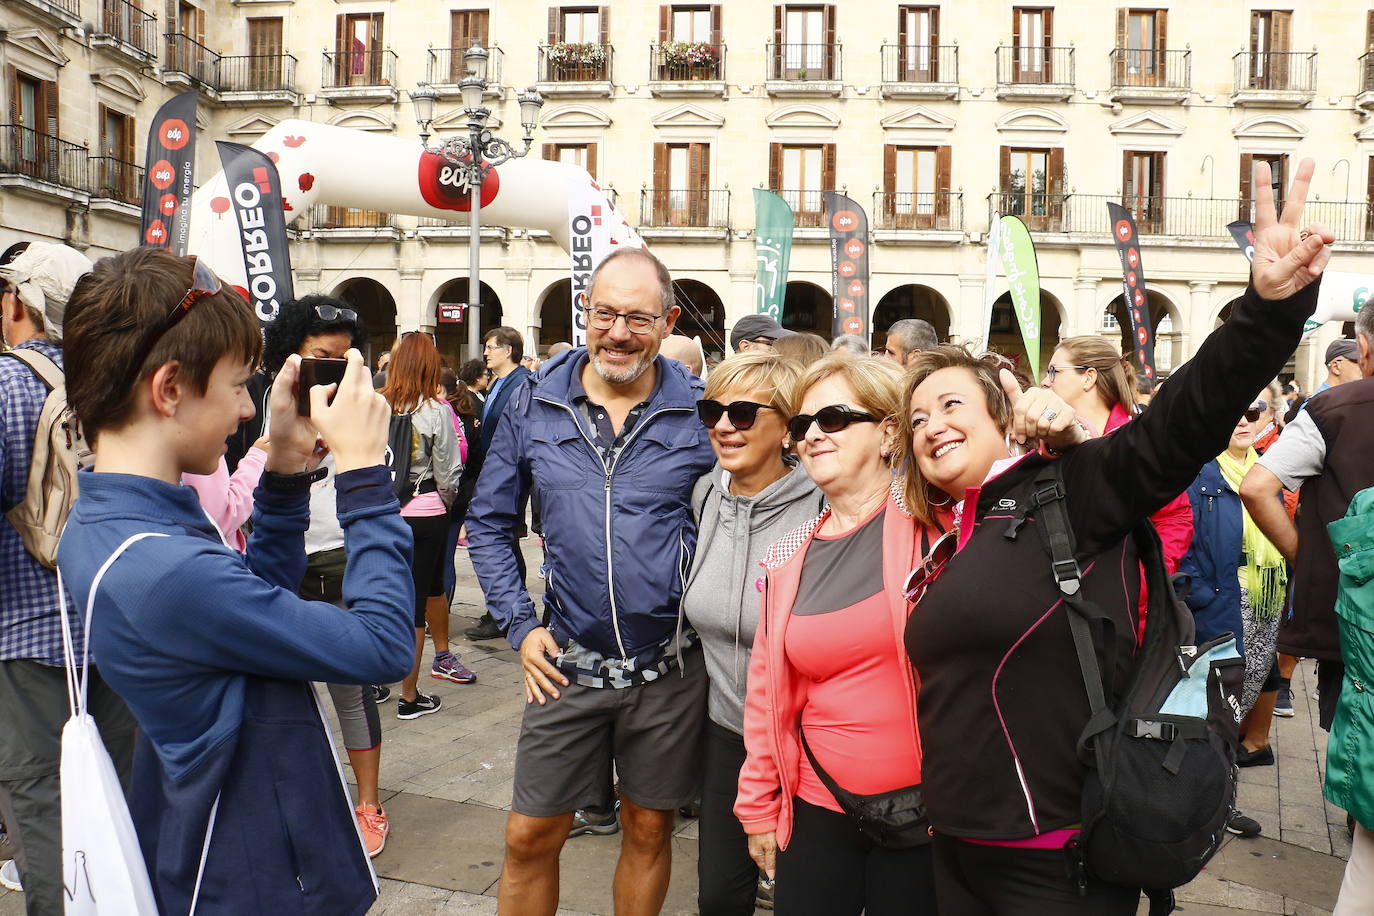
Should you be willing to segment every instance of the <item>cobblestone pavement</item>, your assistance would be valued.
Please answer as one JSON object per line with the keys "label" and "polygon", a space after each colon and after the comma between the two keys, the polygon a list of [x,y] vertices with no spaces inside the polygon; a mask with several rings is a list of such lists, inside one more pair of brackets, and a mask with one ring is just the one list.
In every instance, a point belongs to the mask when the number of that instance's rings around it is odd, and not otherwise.
{"label": "cobblestone pavement", "polygon": [[[461,634],[481,614],[482,598],[465,556],[459,551],[460,579],[452,610],[454,649],[478,675],[478,683],[466,686],[425,678],[420,689],[440,695],[445,706],[439,713],[408,722],[398,721],[390,704],[381,712],[384,732],[380,785],[393,830],[385,850],[375,861],[383,891],[370,916],[496,914],[495,896],[503,849],[503,827],[511,799],[515,743],[524,704],[516,654],[502,641],[470,643]],[[1285,914],[1309,916],[1331,912],[1349,848],[1344,813],[1323,801],[1320,788],[1327,736],[1316,726],[1315,677],[1310,663],[1303,663],[1294,679],[1295,717],[1276,720],[1276,766],[1243,769],[1238,806],[1263,825],[1263,836],[1255,840],[1231,839],[1199,878],[1178,893],[1184,914]],[[562,859],[562,900],[565,916],[611,913],[611,878],[619,845],[618,836],[577,838],[566,843]],[[674,840],[674,870],[664,914],[695,915],[696,823],[682,820]],[[542,596],[537,540],[523,540],[535,599]],[[0,891],[0,916],[22,915],[22,895]]]}

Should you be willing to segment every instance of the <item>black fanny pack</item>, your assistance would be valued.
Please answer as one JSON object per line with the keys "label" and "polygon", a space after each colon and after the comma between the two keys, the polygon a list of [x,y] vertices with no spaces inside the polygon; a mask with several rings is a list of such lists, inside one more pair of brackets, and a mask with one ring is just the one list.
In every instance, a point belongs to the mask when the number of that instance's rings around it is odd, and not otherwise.
{"label": "black fanny pack", "polygon": [[905,849],[927,844],[931,841],[932,832],[919,784],[872,795],[862,795],[849,792],[840,787],[818,763],[807,742],[804,731],[799,722],[798,729],[803,749],[814,771],[847,815],[853,819],[863,835],[878,846],[891,849]]}

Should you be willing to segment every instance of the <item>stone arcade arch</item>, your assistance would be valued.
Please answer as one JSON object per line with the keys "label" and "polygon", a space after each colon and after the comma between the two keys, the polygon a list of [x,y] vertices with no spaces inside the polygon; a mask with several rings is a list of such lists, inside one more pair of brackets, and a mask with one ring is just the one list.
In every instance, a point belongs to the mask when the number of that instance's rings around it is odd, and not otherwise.
{"label": "stone arcade arch", "polygon": [[397,337],[397,311],[395,299],[389,290],[378,281],[369,277],[360,277],[346,280],[336,286],[331,294],[346,302],[357,312],[367,331],[367,351],[363,354],[369,365],[375,366],[377,357],[391,347]]}
{"label": "stone arcade arch", "polygon": [[[992,314],[991,331],[987,345],[988,349],[1004,354],[1014,362],[1019,370],[1028,374],[1030,369],[1026,356],[1026,350],[1012,305],[1009,292],[1003,292],[995,301]],[[1064,314],[1063,305],[1055,295],[1046,290],[1041,289],[1041,328],[1039,366],[1042,373],[1047,365],[1059,340]],[[1038,378],[1031,381],[1038,383]]]}
{"label": "stone arcade arch", "polygon": [[[429,309],[425,323],[434,325],[437,346],[442,356],[455,371],[467,357],[465,351],[467,339],[467,312],[462,323],[439,323],[438,306],[442,303],[459,303],[468,301],[468,281],[465,276],[446,281],[437,291]],[[485,334],[489,330],[502,324],[503,309],[501,301],[493,289],[487,284],[479,281],[481,334]]]}
{"label": "stone arcade arch", "polygon": [[724,330],[724,316],[725,308],[719,295],[706,283],[692,279],[674,280],[677,305],[682,309],[676,323],[676,331],[689,337],[699,337],[708,357],[718,360],[730,354]]}
{"label": "stone arcade arch", "polygon": [[[1185,325],[1181,313],[1167,295],[1154,288],[1147,288],[1146,292],[1152,332],[1156,343],[1156,368],[1160,376],[1165,376],[1183,361]],[[1101,333],[1105,336],[1112,336],[1123,353],[1133,348],[1129,322],[1122,295],[1118,295],[1105,306],[1101,322]]]}
{"label": "stone arcade arch", "polygon": [[949,304],[942,294],[930,287],[918,284],[907,284],[893,289],[880,299],[874,311],[872,321],[872,345],[875,349],[886,345],[887,329],[896,321],[908,318],[924,319],[933,326],[940,341],[945,343],[949,338],[951,315]]}
{"label": "stone arcade arch", "polygon": [[816,333],[828,342],[832,339],[833,310],[833,298],[830,291],[818,285],[805,281],[789,281],[786,287],[781,324],[789,330]]}

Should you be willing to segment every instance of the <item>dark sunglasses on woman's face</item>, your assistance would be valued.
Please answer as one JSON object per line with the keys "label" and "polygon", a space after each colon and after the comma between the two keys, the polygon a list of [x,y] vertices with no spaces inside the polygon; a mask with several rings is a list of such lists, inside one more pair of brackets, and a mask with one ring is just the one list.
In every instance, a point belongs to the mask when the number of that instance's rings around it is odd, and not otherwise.
{"label": "dark sunglasses on woman's face", "polygon": [[745,400],[739,400],[726,405],[714,400],[704,399],[697,402],[697,413],[704,426],[709,429],[715,427],[723,416],[728,416],[730,423],[736,430],[743,431],[749,430],[754,425],[759,409],[777,409],[768,405]]}
{"label": "dark sunglasses on woman's face", "polygon": [[1251,423],[1257,422],[1267,408],[1267,405],[1262,402],[1257,402],[1243,412],[1243,416],[1245,420]]}
{"label": "dark sunglasses on woman's face", "polygon": [[796,443],[804,440],[813,423],[817,424],[823,433],[834,433],[842,430],[857,422],[878,422],[878,418],[868,413],[854,410],[845,405],[832,405],[820,409],[813,415],[804,414],[798,415],[789,420],[787,428],[790,436]]}

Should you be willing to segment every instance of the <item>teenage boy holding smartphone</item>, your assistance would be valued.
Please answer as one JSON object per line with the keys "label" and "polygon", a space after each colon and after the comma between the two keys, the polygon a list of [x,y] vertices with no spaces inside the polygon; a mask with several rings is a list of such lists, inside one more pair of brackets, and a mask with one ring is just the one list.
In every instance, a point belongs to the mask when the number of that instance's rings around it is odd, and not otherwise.
{"label": "teenage boy holding smartphone", "polygon": [[[226,547],[180,475],[214,471],[228,435],[255,410],[244,386],[260,356],[261,334],[250,307],[202,263],[157,249],[139,248],[99,261],[70,298],[67,321],[68,397],[96,451],[95,468],[85,475],[59,551],[59,565],[79,613],[96,589],[90,641],[105,680],[125,699],[140,726],[130,806],[161,912],[365,914],[376,896],[376,880],[358,835],[351,805],[310,681],[386,683],[402,679],[414,660],[410,540],[382,458],[391,410],[375,391],[359,353],[350,349],[343,383],[299,392],[312,404],[310,418],[297,415],[298,356],[288,359],[270,392],[273,426],[266,471],[255,495],[254,530],[243,556]],[[337,467],[338,513],[350,559],[342,587],[349,615],[328,604],[298,598],[318,430],[329,442]]]}

